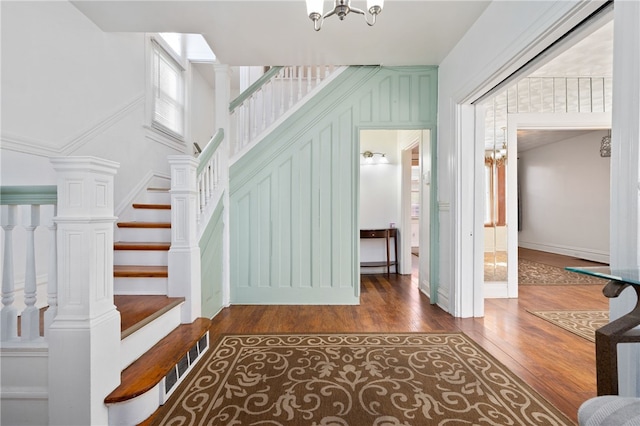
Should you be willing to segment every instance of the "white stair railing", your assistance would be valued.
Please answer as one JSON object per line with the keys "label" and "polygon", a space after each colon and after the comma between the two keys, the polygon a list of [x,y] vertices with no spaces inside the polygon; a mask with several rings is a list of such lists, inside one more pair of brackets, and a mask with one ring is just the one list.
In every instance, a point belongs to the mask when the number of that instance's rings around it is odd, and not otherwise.
{"label": "white stair railing", "polygon": [[201,228],[207,224],[210,213],[217,203],[221,194],[221,182],[223,170],[222,144],[225,135],[223,129],[219,129],[217,133],[213,136],[198,158],[198,165],[196,170],[197,182],[197,191],[198,195],[197,200],[198,224]]}
{"label": "white stair railing", "polygon": [[267,132],[270,127],[276,124],[290,113],[299,102],[308,96],[312,96],[315,89],[335,75],[336,68],[332,66],[281,66],[270,69],[230,104],[231,134],[231,141],[230,153],[232,157],[256,142]]}
{"label": "white stair railing", "polygon": [[[0,188],[1,226],[4,232],[2,275],[2,307],[0,313],[2,320],[0,340],[4,343],[43,342],[42,334],[47,335],[49,327],[57,310],[57,278],[56,225],[52,220],[56,213],[57,195],[57,186],[8,186]],[[42,226],[48,227],[50,236],[48,243],[49,258],[48,283],[48,298],[46,303],[42,302],[42,298],[37,292],[36,261],[36,253],[43,250],[36,250],[36,229]],[[17,290],[15,284],[15,270],[14,259],[21,253],[14,253],[14,228],[22,226],[25,234],[21,234],[25,248],[24,259],[25,268],[24,285]],[[42,224],[40,214],[42,205],[53,205],[50,223]],[[20,313],[15,304],[17,291],[23,295],[25,308]],[[40,330],[40,317],[39,306],[48,306],[44,321],[44,330]],[[20,318],[20,337],[18,333],[18,318]],[[22,221],[19,220],[19,213],[22,213]]]}
{"label": "white stair railing", "polygon": [[190,323],[201,315],[201,264],[199,244],[200,234],[206,226],[224,189],[221,183],[225,172],[226,162],[224,155],[224,131],[220,129],[203,150],[198,158],[187,155],[174,155],[168,157],[171,170],[171,247],[168,254],[168,294],[173,297],[185,297],[185,302],[182,309],[182,323]]}

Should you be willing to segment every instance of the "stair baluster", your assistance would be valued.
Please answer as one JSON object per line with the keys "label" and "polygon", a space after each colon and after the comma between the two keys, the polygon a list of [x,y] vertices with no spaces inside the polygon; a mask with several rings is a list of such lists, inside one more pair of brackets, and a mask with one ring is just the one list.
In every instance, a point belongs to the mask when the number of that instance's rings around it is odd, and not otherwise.
{"label": "stair baluster", "polygon": [[[311,95],[314,90],[322,83],[330,78],[335,68],[326,66],[289,66],[287,67],[273,67],[232,102],[229,109],[231,114],[231,128],[233,132],[230,139],[230,154],[233,156],[253,145],[267,133],[269,128],[292,113],[300,105],[302,100]],[[313,75],[315,69],[315,80]]]}
{"label": "stair baluster", "polygon": [[17,205],[2,205],[1,226],[5,234],[4,243],[3,269],[2,292],[2,308],[1,313],[2,323],[1,340],[5,342],[17,339],[17,308],[13,305],[15,297],[15,290],[13,266],[13,230],[17,222]]}

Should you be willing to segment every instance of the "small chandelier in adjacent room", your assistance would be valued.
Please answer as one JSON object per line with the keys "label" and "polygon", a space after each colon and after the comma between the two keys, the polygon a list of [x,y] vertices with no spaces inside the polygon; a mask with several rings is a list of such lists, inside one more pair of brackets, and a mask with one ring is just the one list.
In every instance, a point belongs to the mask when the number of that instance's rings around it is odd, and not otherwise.
{"label": "small chandelier in adjacent room", "polygon": [[363,15],[365,20],[369,26],[373,26],[375,24],[377,15],[382,12],[384,0],[367,0],[367,9],[371,17],[370,21],[365,11],[351,6],[351,0],[335,0],[335,4],[333,9],[323,15],[323,6],[324,0],[306,0],[308,17],[314,22],[314,27],[315,31],[319,31],[321,29],[324,19],[336,14],[341,21],[351,12]]}
{"label": "small chandelier in adjacent room", "polygon": [[607,135],[603,137],[601,141],[600,152],[600,156],[603,157],[611,157],[611,131],[609,130]]}

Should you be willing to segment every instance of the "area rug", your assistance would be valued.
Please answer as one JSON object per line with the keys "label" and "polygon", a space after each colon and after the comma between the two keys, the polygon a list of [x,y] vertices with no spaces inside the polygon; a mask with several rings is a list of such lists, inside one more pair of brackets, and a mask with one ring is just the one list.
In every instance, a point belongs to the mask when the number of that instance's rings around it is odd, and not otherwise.
{"label": "area rug", "polygon": [[609,311],[592,311],[582,310],[580,311],[527,311],[532,314],[588,340],[595,342],[595,331],[609,322]]}
{"label": "area rug", "polygon": [[461,332],[419,334],[228,335],[222,337],[192,374],[186,378],[167,403],[154,417],[152,424],[167,425],[331,425],[341,426],[389,425],[569,425],[573,423],[503,365]]}
{"label": "area rug", "polygon": [[593,284],[604,285],[608,282],[603,279],[565,270],[565,269],[524,259],[520,258],[518,262],[518,279],[519,285],[578,285]]}

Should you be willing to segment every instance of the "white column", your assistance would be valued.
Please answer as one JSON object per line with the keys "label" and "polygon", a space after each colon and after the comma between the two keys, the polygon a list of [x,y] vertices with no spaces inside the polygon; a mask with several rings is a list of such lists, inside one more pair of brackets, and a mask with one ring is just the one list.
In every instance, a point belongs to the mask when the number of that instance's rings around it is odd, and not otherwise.
{"label": "white column", "polygon": [[199,243],[197,237],[197,218],[198,214],[197,199],[198,195],[197,186],[197,173],[198,161],[190,156],[168,156],[171,172],[171,236],[171,247],[168,254],[168,297],[185,297],[185,303],[182,310],[182,323],[190,323],[201,315],[201,264]]}
{"label": "white column", "polygon": [[40,339],[39,326],[39,309],[35,306],[37,298],[36,270],[35,249],[35,230],[40,224],[40,205],[29,205],[24,207],[24,227],[26,231],[26,247],[27,251],[26,255],[25,274],[24,302],[26,307],[23,311],[21,317],[21,339],[24,341],[31,341]]}
{"label": "white column", "polygon": [[56,218],[58,257],[58,313],[49,329],[49,425],[107,425],[108,412],[103,399],[120,383],[120,315],[114,306],[113,293],[113,229],[115,220],[113,195],[114,179],[118,164],[113,162],[92,157],[67,157],[50,159],[57,173],[58,203]]}
{"label": "white column", "polygon": [[[640,106],[637,101],[640,96],[640,1],[616,1],[614,11],[613,101],[611,175],[610,258],[612,267],[634,267],[640,263],[639,239],[640,235],[639,183],[640,177]],[[618,345],[619,379],[619,391],[622,396],[640,396],[640,350],[638,344]],[[635,295],[633,289],[626,289],[620,296],[611,300],[611,318],[616,319],[630,311],[635,305]]]}
{"label": "white column", "polygon": [[[218,179],[219,184],[222,189],[223,214],[222,218],[224,223],[222,234],[223,245],[222,298],[222,303],[224,307],[230,304],[230,257],[229,208],[230,204],[229,199],[229,162],[231,141],[230,140],[230,116],[228,110],[228,106],[231,101],[231,88],[229,67],[226,65],[216,65],[215,70],[216,100],[216,126],[224,130],[225,137],[219,149],[220,153],[219,159],[217,163],[219,172]],[[273,99],[273,83],[271,83],[272,91],[271,95]]]}

